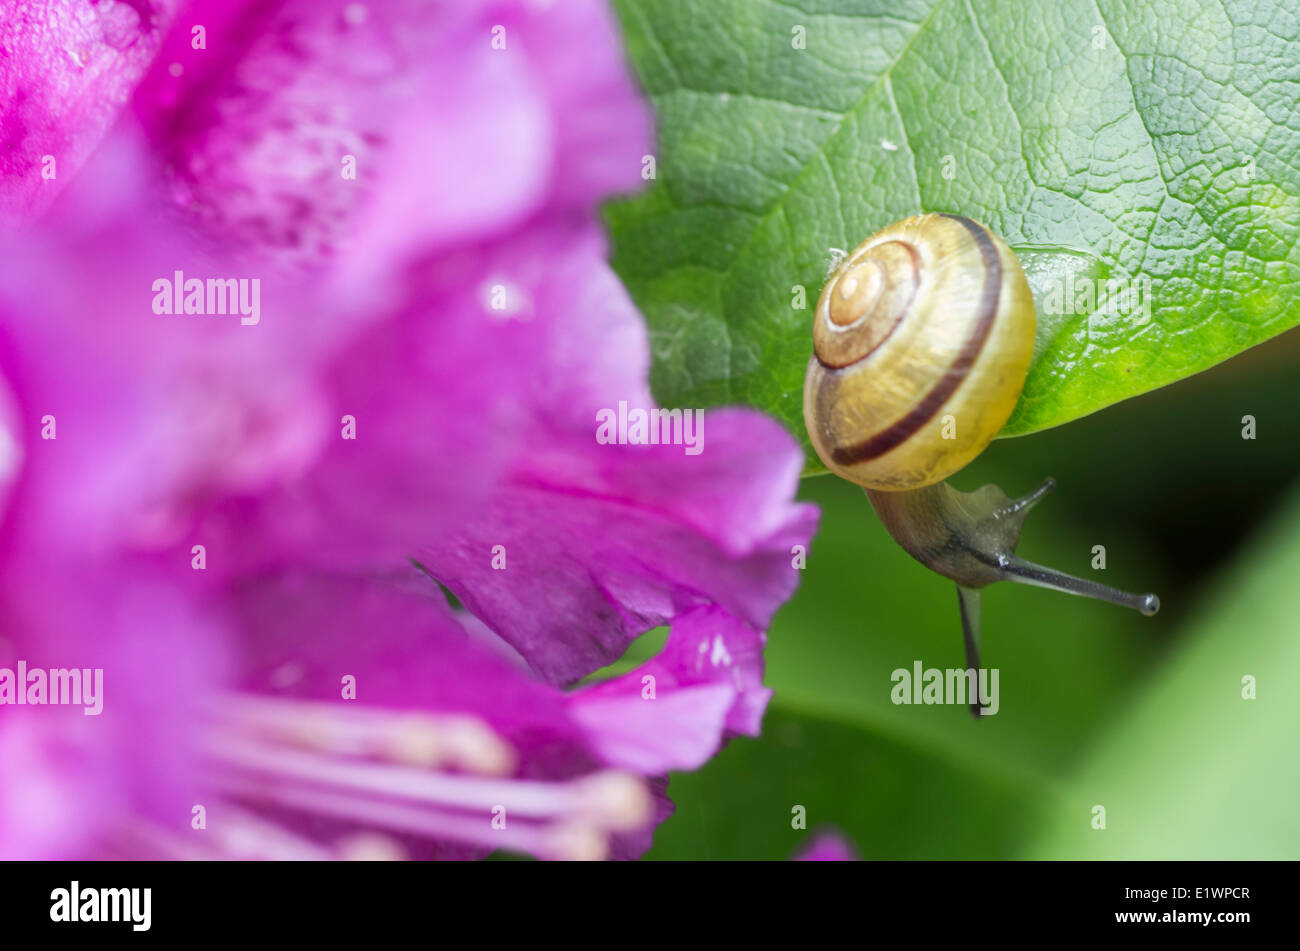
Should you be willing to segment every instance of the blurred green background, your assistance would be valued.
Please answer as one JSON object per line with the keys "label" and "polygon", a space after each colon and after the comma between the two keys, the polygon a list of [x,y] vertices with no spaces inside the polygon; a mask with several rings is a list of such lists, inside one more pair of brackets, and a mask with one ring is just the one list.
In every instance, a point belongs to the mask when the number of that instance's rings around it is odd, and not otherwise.
{"label": "blurred green background", "polygon": [[[1300,858],[1300,534],[1300,335],[1292,332],[1206,373],[1052,431],[997,442],[951,482],[963,490],[994,481],[1015,497],[1054,475],[1060,487],[1031,514],[1017,552],[1026,558],[1131,590],[1158,592],[1163,610],[1152,619],[1112,606],[1018,585],[998,584],[984,590],[983,664],[1000,669],[1000,712],[976,723],[962,706],[892,705],[890,672],[920,659],[928,668],[964,666],[954,585],[914,562],[888,538],[859,489],[832,476],[805,479],[800,492],[824,513],[797,595],[780,611],[770,632],[767,682],[775,691],[760,739],[739,738],[699,772],[673,775],[669,789],[678,811],[658,832],[649,859],[787,859],[821,828],[839,829],[864,858]],[[1092,571],[1092,547],[1106,546],[1107,571]],[[807,808],[807,832],[791,828],[795,805]],[[1092,829],[1094,805],[1106,806],[1107,829]],[[1244,675],[1257,679],[1257,699],[1242,699]],[[1257,420],[1257,439],[1241,438],[1245,414]]]}

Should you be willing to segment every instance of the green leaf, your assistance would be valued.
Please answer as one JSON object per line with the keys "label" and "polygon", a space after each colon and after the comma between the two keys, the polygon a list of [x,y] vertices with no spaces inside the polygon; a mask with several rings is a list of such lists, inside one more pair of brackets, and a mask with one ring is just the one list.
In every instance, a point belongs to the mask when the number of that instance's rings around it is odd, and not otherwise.
{"label": "green leaf", "polygon": [[[802,436],[802,380],[811,349],[811,314],[833,248],[848,249],[892,221],[923,211],[949,211],[984,221],[1023,255],[1040,312],[1035,359],[1006,436],[1054,426],[1207,368],[1300,322],[1300,110],[1300,15],[1280,0],[699,0],[615,0],[634,67],[659,117],[658,181],[646,193],[607,208],[617,270],[651,325],[656,396],[667,405],[751,404],[773,413]],[[1150,280],[1150,309],[1059,304],[1048,314],[1047,292],[1068,272],[1097,280]],[[796,285],[806,288],[806,309],[792,308]],[[794,49],[801,28],[807,48]]]}

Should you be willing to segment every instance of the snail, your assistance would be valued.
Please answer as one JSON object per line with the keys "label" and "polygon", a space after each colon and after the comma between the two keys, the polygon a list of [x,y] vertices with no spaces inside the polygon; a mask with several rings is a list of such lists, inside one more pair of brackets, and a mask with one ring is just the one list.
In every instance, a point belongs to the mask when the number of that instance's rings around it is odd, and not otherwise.
{"label": "snail", "polygon": [[[1027,496],[1013,500],[993,484],[965,493],[944,482],[983,451],[1007,421],[1023,388],[1034,346],[1036,318],[1032,295],[1019,261],[1002,239],[980,224],[955,214],[927,214],[904,219],[871,236],[844,258],[820,294],[813,325],[814,352],[805,375],[804,419],[813,448],[830,471],[860,486],[894,541],[922,564],[956,582],[968,668],[980,669],[980,591],[991,582],[1009,580],[1102,600],[1153,615],[1160,605],[1155,594],[1132,594],[1025,561],[1014,554],[1027,513],[1056,485],[1050,477]],[[983,712],[977,695],[970,709],[977,718]]]}

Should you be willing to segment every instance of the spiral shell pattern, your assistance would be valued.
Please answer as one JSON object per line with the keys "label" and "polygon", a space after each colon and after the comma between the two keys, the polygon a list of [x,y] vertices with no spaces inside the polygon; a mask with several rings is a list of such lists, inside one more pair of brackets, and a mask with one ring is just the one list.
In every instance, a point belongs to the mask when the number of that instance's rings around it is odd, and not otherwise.
{"label": "spiral shell pattern", "polygon": [[1018,259],[1000,238],[973,220],[949,214],[928,214],[901,220],[869,238],[847,256],[825,286],[818,302],[813,329],[814,352],[805,377],[804,414],[808,433],[818,455],[831,471],[866,488],[898,491],[919,488],[944,480],[980,453],[1002,428],[1019,399],[1033,351],[1036,323],[1032,296]]}

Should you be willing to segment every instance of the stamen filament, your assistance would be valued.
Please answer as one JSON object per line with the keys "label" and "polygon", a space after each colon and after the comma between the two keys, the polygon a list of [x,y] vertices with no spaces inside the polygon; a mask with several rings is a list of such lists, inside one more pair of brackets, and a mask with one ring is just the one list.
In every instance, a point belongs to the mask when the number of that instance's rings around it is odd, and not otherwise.
{"label": "stamen filament", "polygon": [[211,706],[211,713],[226,726],[271,735],[285,742],[352,755],[377,756],[419,766],[452,766],[479,773],[505,775],[513,771],[518,760],[513,749],[483,722],[469,716],[440,716],[423,713],[359,707],[342,709],[336,704],[230,694]]}
{"label": "stamen filament", "polygon": [[454,809],[489,810],[495,805],[504,805],[512,814],[539,819],[581,812],[586,788],[579,783],[492,779],[362,761],[347,761],[303,751],[267,746],[253,741],[213,738],[208,751],[228,764],[266,775],[289,778],[359,792],[416,800]]}
{"label": "stamen filament", "polygon": [[[260,783],[223,776],[230,793],[252,800],[270,801],[293,809],[369,826],[375,826],[432,839],[443,839],[491,849],[504,848],[550,858],[603,858],[606,850],[606,837],[596,828],[581,829],[582,835],[575,835],[575,826],[512,821],[507,811],[503,827],[493,828],[491,817],[449,813],[421,806],[371,799],[314,788],[291,782]],[[591,846],[599,843],[598,855]]]}

